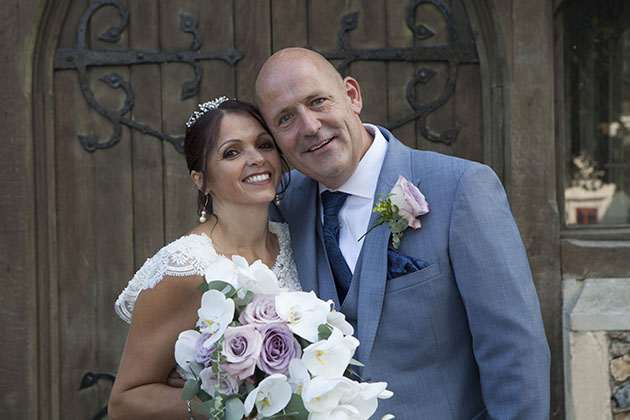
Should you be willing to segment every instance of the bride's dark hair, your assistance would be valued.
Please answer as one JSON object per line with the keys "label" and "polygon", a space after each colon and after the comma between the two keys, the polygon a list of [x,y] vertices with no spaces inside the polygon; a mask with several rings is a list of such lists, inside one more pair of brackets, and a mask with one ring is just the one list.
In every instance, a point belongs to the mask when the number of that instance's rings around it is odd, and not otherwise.
{"label": "bride's dark hair", "polygon": [[[184,144],[184,152],[189,172],[196,171],[203,173],[202,187],[198,196],[198,215],[203,208],[206,201],[206,196],[202,191],[206,191],[207,181],[207,169],[208,156],[218,135],[223,117],[228,114],[234,113],[251,116],[258,121],[265,130],[269,132],[267,125],[258,110],[251,104],[234,99],[227,99],[216,108],[208,111],[196,119],[192,125],[186,129]],[[290,180],[290,168],[279,148],[283,172],[287,173],[282,179],[279,193],[282,194],[286,189]],[[206,207],[208,214],[212,213],[212,199],[208,194],[208,203]]]}

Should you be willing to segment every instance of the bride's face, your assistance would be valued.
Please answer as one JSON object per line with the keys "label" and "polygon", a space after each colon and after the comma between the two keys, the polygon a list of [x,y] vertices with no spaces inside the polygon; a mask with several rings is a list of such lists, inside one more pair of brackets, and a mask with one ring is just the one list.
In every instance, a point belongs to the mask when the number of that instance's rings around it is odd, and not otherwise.
{"label": "bride's face", "polygon": [[226,204],[267,204],[274,199],[282,174],[281,160],[272,137],[260,124],[256,119],[248,115],[239,113],[231,113],[223,116],[217,138],[208,156],[208,190],[213,200],[213,207],[217,209]]}

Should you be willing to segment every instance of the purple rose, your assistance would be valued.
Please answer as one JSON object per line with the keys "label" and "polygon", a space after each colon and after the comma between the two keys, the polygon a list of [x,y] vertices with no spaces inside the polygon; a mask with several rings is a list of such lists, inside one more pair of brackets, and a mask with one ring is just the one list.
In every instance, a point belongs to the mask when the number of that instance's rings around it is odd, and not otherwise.
{"label": "purple rose", "polygon": [[413,229],[417,229],[421,227],[421,221],[416,218],[429,212],[429,206],[423,195],[418,188],[401,175],[389,194],[393,195],[390,197],[391,203],[398,207],[398,213]]}
{"label": "purple rose", "polygon": [[283,323],[277,323],[273,324],[268,324],[260,330],[262,337],[262,347],[257,365],[261,370],[268,374],[280,373],[285,374],[288,372],[289,364],[292,359],[300,358],[302,353],[300,345],[287,325]]}
{"label": "purple rose", "polygon": [[282,322],[276,311],[275,300],[275,295],[260,294],[256,294],[242,312],[239,318],[239,322],[244,325],[248,324],[253,325],[258,329],[259,329],[270,323]]}
{"label": "purple rose", "polygon": [[236,327],[228,327],[224,333],[223,352],[227,359],[227,362],[220,366],[224,371],[235,378],[243,380],[247,378],[253,374],[259,357],[262,343],[262,338],[259,332],[251,325],[245,325]]}
{"label": "purple rose", "polygon": [[195,355],[195,361],[207,367],[211,366],[211,356],[212,352],[216,349],[216,345],[211,345],[209,349],[202,345],[206,340],[210,338],[210,334],[205,333],[200,335],[198,340],[196,344]]}
{"label": "purple rose", "polygon": [[[199,373],[199,377],[201,380],[201,389],[214,398],[217,384],[217,374],[212,371],[212,368],[205,368]],[[222,373],[219,377],[220,379],[218,383],[220,392],[229,395],[238,393],[238,391],[240,384],[238,380],[228,375]]]}

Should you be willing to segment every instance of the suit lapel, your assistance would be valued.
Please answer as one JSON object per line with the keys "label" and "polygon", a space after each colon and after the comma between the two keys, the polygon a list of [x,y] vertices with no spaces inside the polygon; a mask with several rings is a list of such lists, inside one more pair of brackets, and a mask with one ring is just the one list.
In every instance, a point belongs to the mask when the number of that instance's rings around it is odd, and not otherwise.
{"label": "suit lapel", "polygon": [[312,290],[319,294],[317,280],[316,254],[317,242],[316,231],[318,222],[317,215],[317,182],[305,177],[291,193],[291,200],[286,204],[287,208],[287,214],[294,215],[294,219],[288,220],[295,262],[299,273],[300,273],[299,280],[303,290],[308,291]]}
{"label": "suit lapel", "polygon": [[[390,233],[388,226],[383,224],[368,234],[365,239],[357,265],[359,277],[359,287],[357,317],[358,323],[358,338],[361,343],[357,353],[358,359],[364,362],[368,360],[374,341],[381,315],[385,293],[387,272],[387,251]],[[389,193],[401,174],[409,180],[413,179],[410,161],[410,150],[406,148],[387,131],[380,129],[388,142],[388,147],[379,176],[374,201],[378,200],[378,196],[383,193]],[[377,213],[372,213],[369,226],[373,225],[381,216]]]}

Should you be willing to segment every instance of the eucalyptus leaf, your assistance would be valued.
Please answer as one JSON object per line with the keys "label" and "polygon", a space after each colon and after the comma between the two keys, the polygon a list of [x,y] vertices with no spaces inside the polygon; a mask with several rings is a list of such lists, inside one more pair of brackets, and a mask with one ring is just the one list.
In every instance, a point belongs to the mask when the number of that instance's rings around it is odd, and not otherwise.
{"label": "eucalyptus leaf", "polygon": [[225,420],[241,420],[245,414],[245,410],[243,402],[238,398],[231,398],[225,401]]}
{"label": "eucalyptus leaf", "polygon": [[254,293],[250,290],[248,291],[247,291],[245,296],[244,299],[246,302],[247,303],[248,303],[253,299],[254,295]]}
{"label": "eucalyptus leaf", "polygon": [[362,367],[366,366],[364,364],[357,360],[353,358],[351,358],[349,362],[350,365],[358,366]]}
{"label": "eucalyptus leaf", "polygon": [[235,288],[229,283],[222,281],[219,280],[215,280],[208,283],[208,289],[211,290],[216,290],[220,291],[224,294],[229,297],[235,292]]}
{"label": "eucalyptus leaf", "polygon": [[291,398],[288,404],[284,410],[285,413],[287,413],[286,420],[307,420],[309,415],[308,411],[305,408],[301,396],[297,394],[292,394]]}
{"label": "eucalyptus leaf", "polygon": [[327,340],[330,336],[332,333],[332,328],[326,324],[320,324],[318,327],[318,340]]}
{"label": "eucalyptus leaf", "polygon": [[211,401],[207,401],[202,403],[195,401],[191,401],[191,406],[193,410],[197,413],[209,418],[213,417],[215,412],[213,408],[213,402]]}
{"label": "eucalyptus leaf", "polygon": [[199,383],[199,382],[193,379],[188,379],[190,380],[187,380],[183,388],[181,396],[183,400],[192,400],[196,395],[200,388]]}
{"label": "eucalyptus leaf", "polygon": [[205,281],[204,281],[196,288],[199,290],[203,292],[207,291],[209,290],[208,283]]}

